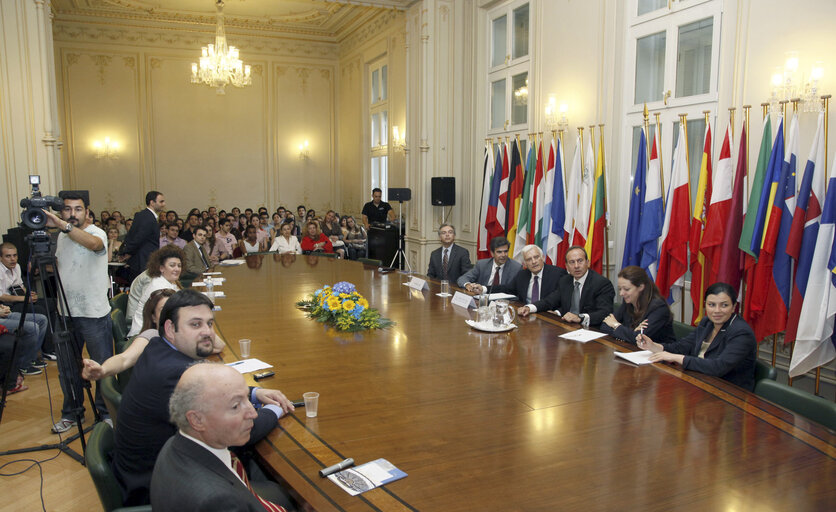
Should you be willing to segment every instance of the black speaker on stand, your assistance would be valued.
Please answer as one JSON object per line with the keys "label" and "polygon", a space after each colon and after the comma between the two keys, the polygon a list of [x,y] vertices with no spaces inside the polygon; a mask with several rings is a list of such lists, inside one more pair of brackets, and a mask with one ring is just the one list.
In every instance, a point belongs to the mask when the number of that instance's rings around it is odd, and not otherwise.
{"label": "black speaker on stand", "polygon": [[433,206],[455,206],[455,177],[433,177],[431,180],[431,202]]}

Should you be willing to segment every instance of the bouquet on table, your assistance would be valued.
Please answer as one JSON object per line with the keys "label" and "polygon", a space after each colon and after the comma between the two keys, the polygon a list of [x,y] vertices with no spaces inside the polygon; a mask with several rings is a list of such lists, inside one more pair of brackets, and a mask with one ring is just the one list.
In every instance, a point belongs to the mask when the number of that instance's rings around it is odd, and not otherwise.
{"label": "bouquet on table", "polygon": [[354,285],[348,282],[343,281],[330,286],[324,286],[313,293],[308,299],[297,302],[296,305],[308,311],[308,316],[320,322],[332,325],[339,331],[356,331],[386,328],[392,326],[394,322],[381,316],[378,310],[369,307],[369,303],[356,289]]}

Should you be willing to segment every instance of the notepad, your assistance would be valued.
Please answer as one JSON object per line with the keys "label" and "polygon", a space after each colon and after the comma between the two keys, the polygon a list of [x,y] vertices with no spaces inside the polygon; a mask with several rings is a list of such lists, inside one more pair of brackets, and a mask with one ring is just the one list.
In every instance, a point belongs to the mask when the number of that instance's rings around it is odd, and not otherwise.
{"label": "notepad", "polygon": [[574,331],[568,332],[559,336],[562,338],[577,341],[583,343],[605,336],[605,334],[585,329],[579,329]]}
{"label": "notepad", "polygon": [[352,496],[355,496],[364,492],[394,481],[404,478],[408,475],[396,467],[385,459],[381,458],[353,468],[346,469],[328,476],[329,479]]}
{"label": "notepad", "polygon": [[226,364],[230,367],[242,374],[248,373],[268,368],[272,368],[272,365],[255,358],[241,360]]}
{"label": "notepad", "polygon": [[615,356],[619,357],[637,365],[651,364],[652,362],[648,359],[653,353],[650,351],[644,350],[646,351],[628,352],[615,352]]}

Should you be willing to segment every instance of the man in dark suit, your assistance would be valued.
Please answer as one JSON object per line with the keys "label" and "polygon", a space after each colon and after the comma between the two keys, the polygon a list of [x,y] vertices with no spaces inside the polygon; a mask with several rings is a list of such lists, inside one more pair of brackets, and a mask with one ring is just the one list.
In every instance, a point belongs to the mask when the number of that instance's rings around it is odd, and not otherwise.
{"label": "man in dark suit", "polygon": [[557,310],[565,322],[581,324],[585,328],[597,328],[603,322],[604,318],[612,312],[615,293],[612,283],[607,279],[589,268],[589,261],[585,249],[579,245],[568,248],[565,258],[569,274],[560,279],[557,289],[540,300],[519,309],[518,313],[523,316],[540,311]]}
{"label": "man in dark suit", "polygon": [[[123,394],[118,417],[112,466],[116,477],[122,489],[126,506],[149,504],[149,488],[155,460],[163,445],[177,430],[169,421],[168,405],[171,394],[184,371],[196,361],[203,360],[212,353],[214,337],[212,303],[205,295],[187,288],[176,293],[169,298],[160,314],[159,322],[161,337],[151,339],[133,368],[130,381]],[[253,443],[261,439],[275,427],[281,414],[293,410],[292,404],[277,390],[254,388],[250,396],[253,403],[260,407],[248,443]]]}
{"label": "man in dark suit", "polygon": [[442,246],[431,253],[427,276],[431,278],[455,282],[472,267],[469,257],[469,252],[465,249],[455,244],[455,229],[450,223],[445,223],[440,226],[438,233]]}
{"label": "man in dark suit", "polygon": [[131,281],[145,270],[149,255],[160,247],[160,226],[158,220],[158,214],[165,209],[165,198],[163,194],[157,191],[149,191],[145,198],[147,208],[134,215],[133,222],[120,249],[122,256],[121,261],[128,260]]}
{"label": "man in dark suit", "polygon": [[244,444],[250,436],[257,414],[249,400],[249,391],[242,375],[233,369],[220,364],[207,363],[193,366],[184,372],[172,394],[168,409],[171,419],[179,431],[167,441],[157,459],[151,481],[151,503],[155,511],[176,512],[187,510],[216,511],[284,511],[285,509],[265,499],[269,496],[264,490],[265,482],[251,486],[239,460],[229,451],[228,447]]}
{"label": "man in dark suit", "polygon": [[508,257],[510,245],[507,239],[501,235],[490,240],[490,251],[492,258],[479,260],[476,265],[458,279],[458,286],[467,289],[473,293],[482,293],[479,285],[492,286],[510,283],[522,268],[518,262]]}
{"label": "man in dark suit", "polygon": [[[560,278],[566,275],[566,270],[555,266],[546,264],[543,255],[542,249],[535,245],[527,245],[521,250],[524,260],[524,268],[518,272],[510,283],[492,287],[491,292],[497,292],[514,294],[521,303],[528,304],[534,302],[557,288]],[[471,287],[472,293],[480,291]],[[486,292],[487,288],[482,286],[481,291]]]}

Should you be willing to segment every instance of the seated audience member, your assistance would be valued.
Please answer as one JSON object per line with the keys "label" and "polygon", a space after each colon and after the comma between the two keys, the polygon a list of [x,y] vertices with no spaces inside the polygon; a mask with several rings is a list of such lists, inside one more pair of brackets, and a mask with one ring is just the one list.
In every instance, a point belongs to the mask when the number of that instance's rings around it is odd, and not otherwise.
{"label": "seated audience member", "polygon": [[315,220],[310,220],[305,224],[306,232],[300,243],[301,248],[304,253],[319,252],[334,253],[333,247],[329,238],[320,232],[320,224]]}
{"label": "seated audience member", "polygon": [[[22,332],[16,353],[18,357],[14,363],[20,377],[11,392],[23,391],[23,377],[42,373],[46,363],[36,358],[47,333],[48,323],[46,316],[35,313],[27,313]],[[17,331],[20,320],[21,313],[12,312],[8,306],[0,305],[0,325],[6,328],[11,333]]]}
{"label": "seated audience member", "polygon": [[166,225],[165,230],[165,236],[160,238],[160,247],[163,247],[167,245],[172,244],[182,249],[185,248],[187,242],[183,238],[179,237],[179,233],[180,229],[176,222],[173,222]]}
{"label": "seated audience member", "polygon": [[491,239],[489,247],[492,258],[487,258],[477,261],[476,265],[458,279],[458,286],[466,289],[472,293],[482,293],[481,285],[494,287],[501,284],[509,285],[522,267],[518,262],[509,257],[510,244],[504,236],[498,236]]}
{"label": "seated audience member", "polygon": [[278,212],[272,214],[272,222],[268,225],[270,233],[271,240],[279,236],[283,218]]}
{"label": "seated audience member", "polygon": [[556,290],[547,295],[540,300],[522,307],[517,312],[523,316],[540,311],[556,310],[565,322],[581,324],[585,328],[598,328],[606,316],[612,313],[615,292],[611,282],[607,279],[589,268],[589,261],[585,249],[579,245],[568,248],[565,259],[569,275],[562,277]]}
{"label": "seated audience member", "polygon": [[[5,242],[0,245],[0,285],[0,302],[9,306],[13,311],[22,312],[23,305],[26,299],[24,286],[21,268],[18,262],[18,251],[16,246],[9,242]],[[39,300],[36,292],[30,291],[30,301],[33,303]]]}
{"label": "seated audience member", "polygon": [[152,279],[147,270],[147,269],[141,273],[131,282],[129,290],[128,301],[125,313],[127,324],[131,324],[139,302],[143,295],[145,289]]}
{"label": "seated audience member", "polygon": [[231,258],[234,250],[237,245],[237,238],[231,232],[232,223],[229,217],[228,217],[221,220],[219,224],[219,230],[216,236],[216,242],[213,248],[210,257],[216,258],[220,261]]}
{"label": "seated audience member", "polygon": [[168,408],[170,421],[177,427],[177,431],[161,449],[153,470],[150,488],[151,503],[156,512],[180,512],[184,510],[261,511],[286,512],[278,503],[289,504],[289,500],[278,485],[272,482],[250,482],[243,464],[229,448],[247,443],[259,415],[249,399],[251,393],[242,375],[233,369],[218,363],[206,363],[192,366],[183,373],[172,394]]}
{"label": "seated audience member", "polygon": [[253,217],[253,212],[252,208],[246,208],[244,212],[244,214],[247,220],[247,224],[248,226],[251,222],[251,218]]}
{"label": "seated audience member", "polygon": [[190,213],[187,218],[187,225],[186,229],[181,230],[180,237],[187,242],[192,242],[194,235],[194,230],[200,223],[199,211],[198,213]]}
{"label": "seated audience member", "polygon": [[[509,283],[491,287],[491,293],[506,293],[515,295],[519,301],[525,304],[530,304],[540,300],[540,298],[557,289],[560,279],[568,274],[565,270],[556,266],[546,264],[543,255],[542,249],[535,245],[526,245],[521,252],[524,262],[524,266]],[[468,289],[472,293],[487,292],[486,286],[472,284]]]}
{"label": "seated audience member", "polygon": [[215,218],[211,216],[206,219],[204,226],[207,228],[207,236],[214,235],[217,231],[217,222]]}
{"label": "seated audience member", "polygon": [[130,232],[129,231],[133,224],[133,219],[131,218],[129,218],[125,220],[125,225],[126,231]]}
{"label": "seated audience member", "polygon": [[232,229],[238,230],[240,228],[239,224],[240,210],[238,207],[233,207],[230,211],[228,217],[231,215]]}
{"label": "seated audience member", "polygon": [[297,226],[301,228],[307,220],[306,206],[300,204],[297,208],[297,213],[295,218],[295,222]]}
{"label": "seated audience member", "polygon": [[175,221],[181,233],[184,229],[184,226],[185,224],[183,219],[182,218],[179,218]]}
{"label": "seated audience member", "polygon": [[667,344],[676,340],[673,329],[673,318],[668,305],[661,295],[656,285],[650,278],[645,270],[637,266],[628,266],[621,269],[618,275],[618,292],[624,302],[616,312],[605,317],[600,330],[619,339],[635,344],[637,336],[641,330],[650,338],[654,339],[663,344]]}
{"label": "seated audience member", "polygon": [[306,215],[306,222],[310,220],[315,220],[319,221],[318,217],[316,215],[316,211],[312,209],[308,211]]}
{"label": "seated audience member", "polygon": [[377,223],[383,223],[394,220],[395,216],[394,212],[390,204],[382,201],[382,190],[379,188],[374,188],[372,191],[373,200],[365,203],[361,213],[364,225],[366,230],[368,230],[372,222]]}
{"label": "seated audience member", "polygon": [[[124,352],[115,355],[107,359],[101,365],[92,359],[83,359],[82,377],[87,380],[96,381],[108,376],[115,375],[133,367],[150,340],[159,336],[158,327],[158,320],[162,309],[168,298],[174,294],[175,290],[165,288],[155,291],[149,297],[143,309],[143,325],[138,335],[131,340],[130,344]],[[213,353],[220,353],[226,344],[216,335],[214,345]]]}
{"label": "seated audience member", "polygon": [[106,224],[108,219],[110,218],[110,213],[105,210],[100,212],[100,219],[103,224]]}
{"label": "seated audience member", "polygon": [[257,230],[255,226],[251,225],[246,228],[245,237],[239,241],[239,247],[242,253],[245,254],[261,252],[265,251],[267,246],[265,241],[259,241],[257,235]]}
{"label": "seated audience member", "polygon": [[279,206],[276,211],[279,215],[280,220],[280,224],[286,219],[287,209],[283,206]]}
{"label": "seated audience member", "polygon": [[[149,503],[149,489],[153,467],[161,448],[177,429],[169,422],[168,403],[177,382],[184,371],[196,361],[202,361],[213,352],[215,339],[212,303],[204,294],[188,289],[177,292],[168,299],[159,316],[160,337],[151,339],[134,366],[130,381],[123,392],[115,438],[112,464],[116,478],[122,488],[125,505],[130,506]],[[279,391],[253,387],[249,397],[253,404],[266,404],[260,408],[247,444],[251,444],[261,439],[275,427],[281,414],[293,410],[293,406]]]}
{"label": "seated audience member", "polygon": [[173,210],[170,210],[166,212],[166,222],[169,223],[174,223],[179,218],[177,213]]}
{"label": "seated audience member", "polygon": [[144,305],[151,293],[157,290],[167,288],[175,290],[180,289],[179,278],[182,271],[182,265],[185,257],[182,249],[173,245],[169,245],[154,252],[149,258],[147,269],[148,274],[152,279],[144,289],[143,294],[136,306],[130,330],[128,336],[138,335],[144,322],[142,316]]}
{"label": "seated audience member", "polygon": [[455,229],[451,224],[445,223],[439,227],[438,233],[442,246],[431,253],[427,274],[428,277],[441,280],[447,280],[454,283],[472,267],[469,257],[469,252],[465,249],[455,244]]}
{"label": "seated audience member", "polygon": [[108,243],[108,263],[118,261],[118,252],[122,244],[122,242],[118,240],[119,236],[119,229],[114,225],[110,225],[106,231]]}
{"label": "seated audience member", "polygon": [[238,226],[237,231],[233,231],[233,233],[236,237],[236,238],[240,240],[246,236],[246,229],[249,225],[249,221],[243,213],[238,219]]}
{"label": "seated audience member", "polygon": [[194,228],[194,237],[192,241],[188,243],[184,249],[184,278],[189,279],[193,279],[209,269],[210,267],[210,262],[207,251],[205,246],[207,238],[207,231],[205,227],[201,225]]}
{"label": "seated audience member", "polygon": [[342,229],[339,224],[338,218],[336,214],[333,210],[330,210],[326,213],[325,218],[321,224],[321,229],[323,234],[328,237],[331,242],[333,248],[340,258],[344,258],[346,253],[345,252]]}
{"label": "seated audience member", "polygon": [[302,248],[297,238],[292,233],[292,222],[288,222],[281,226],[279,235],[275,237],[274,241],[269,250],[272,252],[300,254],[302,253]]}
{"label": "seated audience member", "polygon": [[262,222],[260,217],[254,214],[250,219],[250,223],[256,230],[256,234],[258,242],[261,243],[263,242],[265,246],[269,246],[269,232],[262,226]]}
{"label": "seated audience member", "polygon": [[639,348],[653,352],[649,359],[654,362],[664,361],[681,365],[686,370],[691,370],[722,378],[747,390],[753,391],[757,344],[753,330],[743,319],[734,312],[737,294],[731,285],[724,283],[714,283],[708,287],[705,293],[705,315],[695,330],[680,340],[664,345],[654,342],[648,335],[638,335],[637,344]]}
{"label": "seated audience member", "polygon": [[123,240],[127,233],[127,229],[125,225],[125,220],[123,216],[120,211],[114,211],[111,216],[116,219],[117,224],[117,228],[119,231],[120,242]]}
{"label": "seated audience member", "polygon": [[349,252],[349,258],[354,259],[367,256],[367,250],[366,246],[367,234],[364,228],[357,224],[356,220],[351,216],[346,216],[345,219],[346,226],[345,233],[345,242]]}

